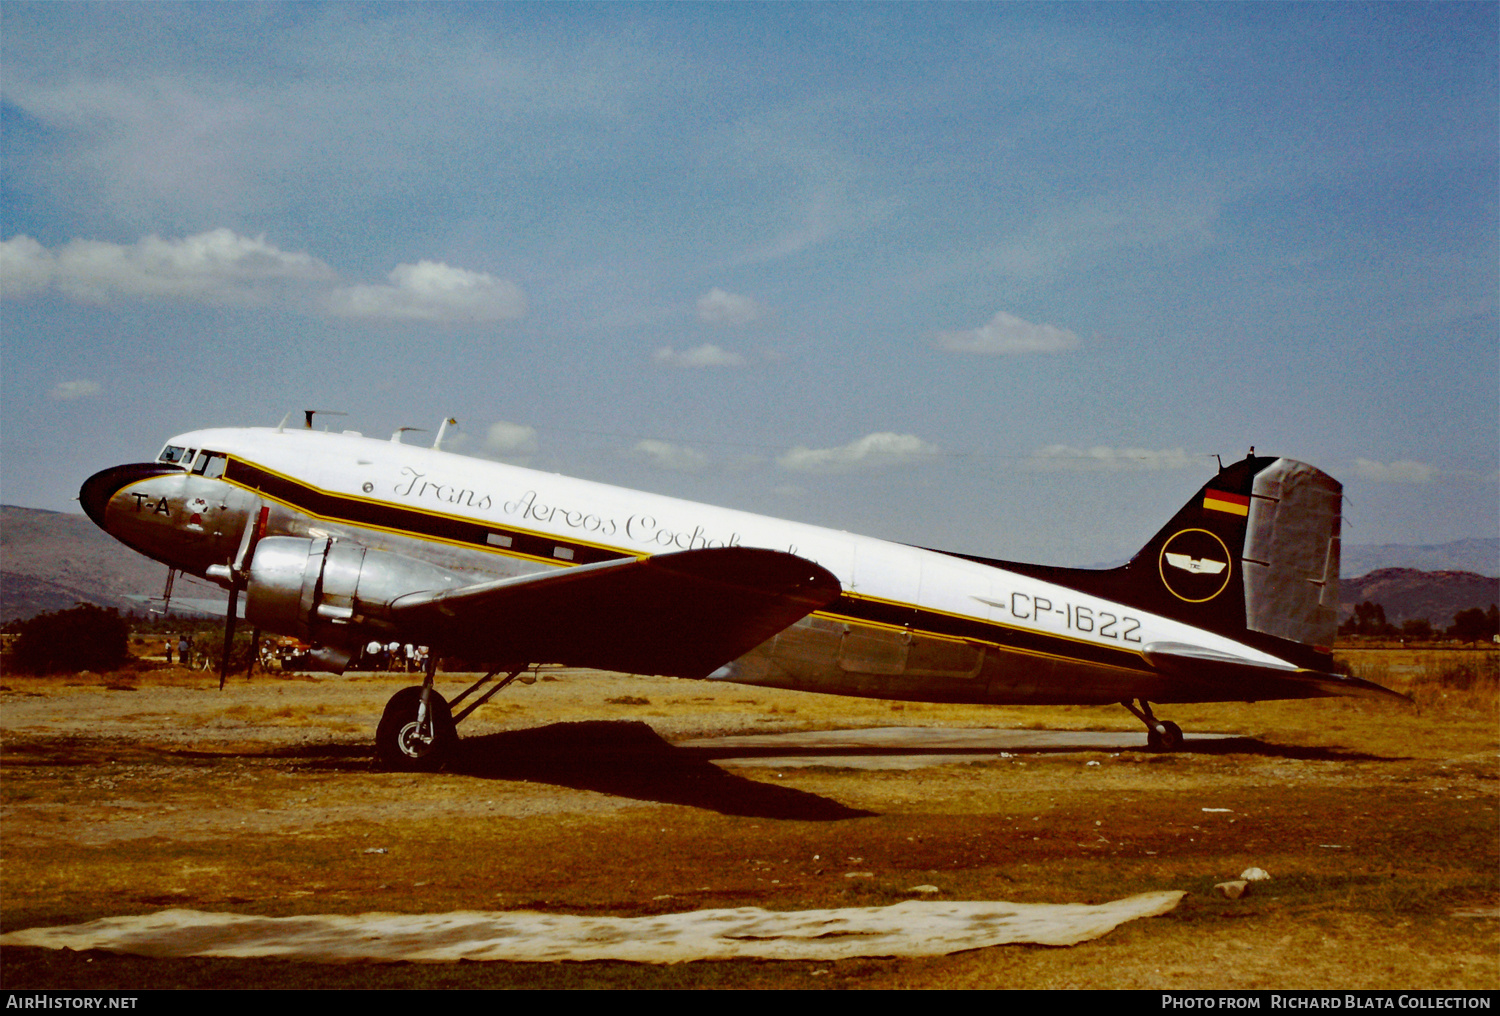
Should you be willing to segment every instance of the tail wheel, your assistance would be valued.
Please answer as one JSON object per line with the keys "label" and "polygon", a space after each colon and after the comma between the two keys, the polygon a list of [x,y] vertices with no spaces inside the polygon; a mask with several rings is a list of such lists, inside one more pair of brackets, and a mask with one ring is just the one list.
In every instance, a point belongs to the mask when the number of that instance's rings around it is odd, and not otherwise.
{"label": "tail wheel", "polygon": [[1170,721],[1160,721],[1153,715],[1149,702],[1140,698],[1138,707],[1132,700],[1124,700],[1120,703],[1147,726],[1147,750],[1158,752],[1174,752],[1182,749],[1184,744],[1184,736],[1180,726]]}
{"label": "tail wheel", "polygon": [[458,739],[450,708],[446,700],[434,691],[429,693],[429,707],[431,714],[426,724],[418,722],[423,688],[410,686],[397,692],[388,702],[376,732],[377,755],[384,766],[397,771],[435,771],[456,754]]}
{"label": "tail wheel", "polygon": [[1160,723],[1160,729],[1153,728],[1148,731],[1148,748],[1153,751],[1166,752],[1174,752],[1182,749],[1184,742],[1184,735],[1179,725],[1170,721]]}

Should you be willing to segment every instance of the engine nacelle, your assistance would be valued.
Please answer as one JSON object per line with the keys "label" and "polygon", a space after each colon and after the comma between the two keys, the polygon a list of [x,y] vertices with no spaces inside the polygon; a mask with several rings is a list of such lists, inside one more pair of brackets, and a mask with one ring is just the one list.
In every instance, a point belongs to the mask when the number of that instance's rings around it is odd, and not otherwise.
{"label": "engine nacelle", "polygon": [[254,626],[322,645],[354,647],[370,636],[388,634],[389,603],[397,597],[417,591],[458,588],[469,581],[448,570],[390,552],[371,550],[355,543],[328,538],[266,537],[258,542],[248,569],[245,616]]}

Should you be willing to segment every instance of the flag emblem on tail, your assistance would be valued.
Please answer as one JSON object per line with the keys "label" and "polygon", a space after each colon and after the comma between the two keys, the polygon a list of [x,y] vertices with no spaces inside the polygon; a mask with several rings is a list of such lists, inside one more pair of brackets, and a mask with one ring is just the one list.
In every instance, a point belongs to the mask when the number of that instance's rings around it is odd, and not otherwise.
{"label": "flag emblem on tail", "polygon": [[1203,508],[1207,510],[1222,512],[1243,517],[1248,515],[1250,500],[1249,496],[1216,490],[1205,490],[1204,495]]}

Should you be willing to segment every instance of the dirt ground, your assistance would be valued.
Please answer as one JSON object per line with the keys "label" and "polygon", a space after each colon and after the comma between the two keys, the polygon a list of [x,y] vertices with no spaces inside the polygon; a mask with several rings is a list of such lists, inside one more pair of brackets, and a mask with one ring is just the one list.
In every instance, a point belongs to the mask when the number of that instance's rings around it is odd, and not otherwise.
{"label": "dirt ground", "polygon": [[[950,707],[867,701],[671,679],[560,671],[508,689],[464,723],[461,761],[441,774],[380,772],[369,747],[384,700],[409,680],[398,675],[262,676],[217,690],[217,678],[176,669],[44,679],[4,675],[0,693],[0,931],[181,908],[269,915],[522,909],[625,917],[748,904],[778,910],[890,904],[933,885],[942,899],[1096,903],[1159,889],[1189,893],[1170,915],[1128,923],[1100,940],[1068,948],[1007,945],[935,958],[820,962],[710,961],[661,966],[617,962],[321,965],[274,960],[176,960],[19,948],[0,950],[0,984],[7,988],[334,987],[874,987],[1477,989],[1500,987],[1500,837],[1496,805],[1500,752],[1493,653],[1350,653],[1355,671],[1413,692],[1419,706],[1355,699],[1161,708],[1190,733],[1232,734],[1168,755],[1145,752],[1141,725],[1122,708]],[[875,726],[1129,732],[1112,750],[1038,747],[939,757],[917,768],[858,763],[835,751],[779,767],[707,746],[706,738]],[[1213,888],[1253,866],[1273,876],[1233,902]]]}

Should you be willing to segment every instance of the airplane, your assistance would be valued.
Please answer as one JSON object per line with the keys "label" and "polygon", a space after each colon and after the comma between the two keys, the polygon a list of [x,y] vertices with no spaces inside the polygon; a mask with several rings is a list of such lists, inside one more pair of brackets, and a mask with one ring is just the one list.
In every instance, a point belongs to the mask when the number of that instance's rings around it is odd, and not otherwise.
{"label": "airplane", "polygon": [[[449,762],[457,747],[456,723],[532,667],[551,664],[911,701],[1006,704],[1122,704],[1146,725],[1148,749],[1174,751],[1184,744],[1180,726],[1157,718],[1151,704],[1347,696],[1407,697],[1336,670],[1330,653],[1337,620],[1342,487],[1329,475],[1296,459],[1250,455],[1219,470],[1126,565],[1110,569],[1046,567],[896,543],[448,453],[401,442],[313,428],[309,411],[304,427],[201,429],[170,438],[155,461],[104,468],[82,484],[82,509],[103,530],[144,555],[229,589],[222,685],[241,594],[249,624],[311,644],[316,665],[339,674],[367,641],[430,646],[423,682],[392,695],[376,731],[376,754],[391,769],[428,771]],[[463,661],[486,675],[450,702],[434,686],[439,657]],[[452,707],[490,686],[456,717]]]}

